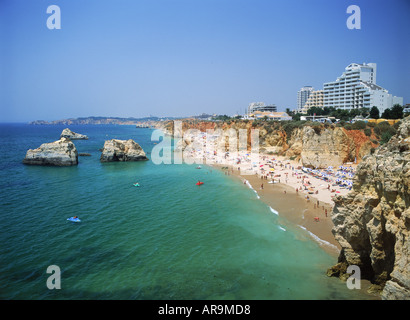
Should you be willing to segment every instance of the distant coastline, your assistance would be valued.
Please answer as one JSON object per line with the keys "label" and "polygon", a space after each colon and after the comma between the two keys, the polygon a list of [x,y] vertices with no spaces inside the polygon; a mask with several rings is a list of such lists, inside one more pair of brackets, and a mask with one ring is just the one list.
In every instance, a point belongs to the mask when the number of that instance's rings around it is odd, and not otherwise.
{"label": "distant coastline", "polygon": [[165,118],[157,117],[147,117],[141,118],[127,117],[129,118],[113,117],[89,116],[91,117],[84,117],[64,119],[51,121],[37,120],[29,122],[30,125],[108,125],[112,124],[119,125],[137,125],[143,122],[154,122],[161,121],[177,119],[172,117],[163,117]]}

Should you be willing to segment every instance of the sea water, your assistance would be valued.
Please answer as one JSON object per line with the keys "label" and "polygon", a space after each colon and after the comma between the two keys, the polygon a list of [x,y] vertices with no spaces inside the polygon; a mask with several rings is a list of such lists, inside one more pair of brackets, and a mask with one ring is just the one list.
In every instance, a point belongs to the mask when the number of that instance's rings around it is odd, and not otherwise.
{"label": "sea water", "polygon": [[[67,126],[38,126],[23,124],[1,124],[0,129],[0,183],[1,187],[0,276],[0,299],[262,299],[360,299],[365,298],[335,278],[328,278],[325,274],[327,268],[336,263],[335,258],[326,253],[307,232],[282,220],[279,212],[260,201],[254,191],[241,183],[206,165],[196,170],[197,165],[156,165],[152,161],[101,163],[99,159],[105,139],[133,139],[140,144],[150,158],[151,151],[158,141],[151,141],[152,130],[125,126],[103,125],[68,126],[73,131],[90,136],[88,140],[74,140],[78,152],[92,154],[87,157],[79,157],[78,167],[53,167],[22,165],[26,150],[37,148],[43,143],[58,140],[62,130]],[[50,290],[47,286],[47,269],[52,264],[61,269],[61,289]],[[66,219],[76,215],[81,219],[81,223],[70,222]],[[199,187],[194,184],[199,180],[206,182]],[[137,181],[141,187],[133,186]]]}

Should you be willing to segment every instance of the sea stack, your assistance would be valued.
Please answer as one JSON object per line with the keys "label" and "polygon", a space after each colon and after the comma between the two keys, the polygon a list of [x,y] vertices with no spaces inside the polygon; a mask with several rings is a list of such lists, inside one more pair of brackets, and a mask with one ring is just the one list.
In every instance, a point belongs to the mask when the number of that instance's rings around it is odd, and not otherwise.
{"label": "sea stack", "polygon": [[77,150],[75,146],[69,139],[65,138],[61,138],[60,140],[54,142],[42,144],[39,148],[35,149],[29,149],[23,161],[24,164],[34,165],[55,166],[70,166],[78,164],[78,155]]}
{"label": "sea stack", "polygon": [[111,140],[106,140],[104,146],[100,159],[101,162],[127,161],[139,161],[148,160],[144,151],[139,144],[131,139],[127,140],[121,140],[113,139]]}
{"label": "sea stack", "polygon": [[352,191],[345,196],[338,196],[334,198],[335,206],[332,213],[332,220],[334,224],[333,233],[342,248],[337,265],[328,270],[328,275],[335,275],[346,278],[346,266],[355,265],[360,266],[361,276],[370,280],[376,285],[376,289],[381,290],[381,297],[388,300],[399,299],[410,299],[410,266],[409,262],[410,248],[410,116],[403,120],[396,134],[385,144],[375,150],[372,154],[365,156],[357,168]]}
{"label": "sea stack", "polygon": [[60,136],[60,138],[67,138],[71,140],[87,140],[88,138],[88,136],[82,134],[76,133],[67,128],[65,128],[62,132]]}

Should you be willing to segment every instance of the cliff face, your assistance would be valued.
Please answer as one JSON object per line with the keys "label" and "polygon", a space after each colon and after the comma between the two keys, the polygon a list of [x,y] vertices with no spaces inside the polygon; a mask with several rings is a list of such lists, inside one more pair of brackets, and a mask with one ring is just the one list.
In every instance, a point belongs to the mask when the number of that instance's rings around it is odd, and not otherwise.
{"label": "cliff face", "polygon": [[[309,126],[297,127],[287,130],[280,126],[274,127],[264,124],[253,126],[252,122],[238,121],[233,121],[229,123],[223,122],[187,121],[182,121],[182,133],[189,129],[196,129],[203,132],[209,129],[215,130],[220,129],[224,130],[232,128],[236,130],[245,128],[248,132],[248,147],[250,147],[250,133],[251,129],[259,129],[260,152],[264,153],[268,153],[288,156],[300,161],[301,165],[314,168],[326,168],[329,166],[337,166],[347,162],[360,162],[361,158],[370,152],[371,148],[377,147],[361,130],[346,130],[340,127]],[[174,121],[162,123],[157,127],[171,135],[174,133]],[[184,144],[189,144],[189,141],[185,141]]]}
{"label": "cliff face", "polygon": [[402,122],[396,135],[386,144],[380,147],[372,154],[364,157],[357,169],[352,191],[345,197],[339,196],[335,198],[335,206],[332,213],[332,218],[334,225],[333,232],[342,249],[336,269],[345,269],[347,265],[358,265],[361,269],[362,276],[371,280],[383,289],[382,294],[382,299],[410,299],[410,242],[409,238],[410,228],[410,121],[410,117],[406,117]]}
{"label": "cliff face", "polygon": [[35,165],[63,166],[78,165],[78,155],[77,150],[75,146],[69,139],[65,138],[61,138],[60,140],[50,143],[46,143],[42,144],[39,148],[35,149],[31,149],[27,151],[26,155],[23,161],[24,164]]}
{"label": "cliff face", "polygon": [[356,130],[346,130],[340,127],[319,128],[315,127],[306,126],[301,129],[296,130],[291,139],[289,144],[290,148],[286,151],[286,155],[291,156],[295,156],[301,160],[303,166],[315,168],[325,168],[329,166],[337,166],[347,162],[361,161],[362,156],[368,153],[373,146],[369,139],[363,132]]}

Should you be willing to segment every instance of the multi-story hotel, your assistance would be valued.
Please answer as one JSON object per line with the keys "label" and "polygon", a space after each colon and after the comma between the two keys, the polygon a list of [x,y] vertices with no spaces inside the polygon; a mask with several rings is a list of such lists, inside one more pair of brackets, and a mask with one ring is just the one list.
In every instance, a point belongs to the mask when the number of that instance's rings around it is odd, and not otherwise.
{"label": "multi-story hotel", "polygon": [[324,106],[324,90],[312,90],[305,104],[302,108],[297,110],[298,113],[306,114],[308,109],[312,108],[313,107],[323,108]]}
{"label": "multi-story hotel", "polygon": [[301,112],[302,108],[304,108],[305,105],[308,100],[309,97],[314,90],[312,86],[305,86],[298,91],[297,100],[297,112]]}
{"label": "multi-story hotel", "polygon": [[324,83],[323,87],[324,95],[324,101],[323,106],[349,110],[352,109],[377,107],[381,113],[386,109],[391,107],[395,104],[403,105],[403,98],[393,96],[385,89],[376,84],[376,75],[377,67],[375,63],[361,64],[353,63],[345,68],[345,72],[333,82]]}

